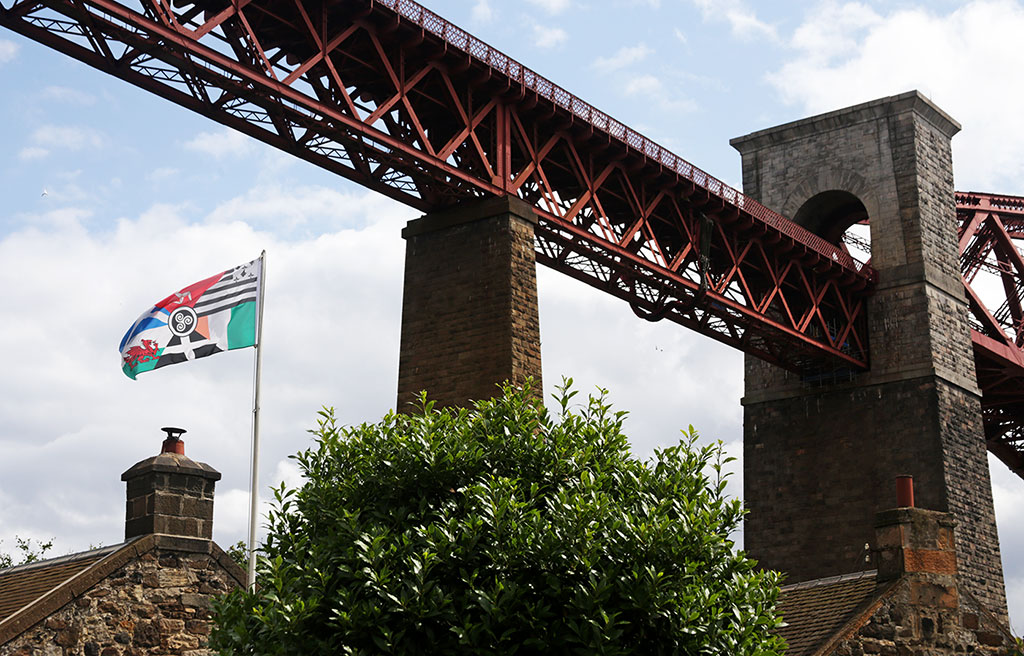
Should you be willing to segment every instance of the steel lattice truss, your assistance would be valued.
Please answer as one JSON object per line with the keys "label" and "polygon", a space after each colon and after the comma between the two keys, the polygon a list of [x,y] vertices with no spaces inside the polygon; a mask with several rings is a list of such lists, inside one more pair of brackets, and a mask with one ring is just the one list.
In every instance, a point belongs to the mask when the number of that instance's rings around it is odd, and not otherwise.
{"label": "steel lattice truss", "polygon": [[806,374],[868,367],[864,303],[873,286],[874,272],[854,261],[849,254],[756,203],[413,2],[402,0],[132,0],[130,6],[115,0],[0,0],[0,24],[82,61],[418,209],[428,212],[487,195],[517,195],[537,209],[537,260],[627,301],[638,315],[651,320],[667,318],[774,363]]}
{"label": "steel lattice truss", "polygon": [[[973,193],[956,194],[962,274],[970,307],[970,316],[978,382],[981,389],[986,436],[989,449],[1020,476],[1024,478],[1024,351],[1024,309],[1024,259],[1013,240],[1024,239],[1024,198]],[[986,303],[982,298],[999,300],[998,307],[990,300]]]}
{"label": "steel lattice truss", "polygon": [[[805,374],[861,370],[869,366],[864,304],[873,287],[875,272],[853,260],[845,249],[827,242],[774,213],[409,0],[125,0],[0,0],[0,24],[129,82],[425,212],[490,195],[515,195],[532,205],[540,218],[537,234],[537,260],[627,301],[641,318],[671,320],[771,362]],[[1021,235],[1024,200],[977,194],[957,195],[964,279],[972,311],[974,345],[989,448],[1024,477],[1024,262],[1011,240]],[[1007,301],[990,312],[974,289],[980,272],[996,273]]]}

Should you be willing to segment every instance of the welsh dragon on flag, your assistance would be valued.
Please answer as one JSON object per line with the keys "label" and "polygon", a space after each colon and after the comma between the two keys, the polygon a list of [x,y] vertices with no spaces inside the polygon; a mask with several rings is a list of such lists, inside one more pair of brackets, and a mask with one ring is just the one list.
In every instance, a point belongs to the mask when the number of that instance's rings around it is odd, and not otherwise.
{"label": "welsh dragon on flag", "polygon": [[124,373],[134,380],[139,373],[229,350],[256,345],[259,294],[262,276],[261,267],[262,259],[257,259],[190,285],[170,295],[138,318],[124,336],[119,347]]}

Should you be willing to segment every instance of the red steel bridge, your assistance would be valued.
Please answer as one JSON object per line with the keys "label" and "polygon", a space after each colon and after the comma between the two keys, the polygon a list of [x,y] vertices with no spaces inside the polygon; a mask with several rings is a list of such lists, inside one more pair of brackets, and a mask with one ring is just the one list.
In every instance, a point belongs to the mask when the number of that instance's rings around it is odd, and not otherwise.
{"label": "red steel bridge", "polygon": [[[648,320],[668,319],[782,367],[813,377],[828,372],[849,374],[870,367],[864,303],[875,287],[876,272],[853,259],[843,244],[833,244],[771,211],[410,0],[0,0],[0,25],[219,122],[427,213],[480,197],[514,195],[536,208],[536,260],[628,302],[636,314]],[[977,194],[956,195],[964,279],[972,312],[973,337],[989,449],[1024,478],[1024,262],[1012,239],[1024,236],[1024,199]],[[1000,281],[1006,300],[993,311],[974,290],[979,273]]]}

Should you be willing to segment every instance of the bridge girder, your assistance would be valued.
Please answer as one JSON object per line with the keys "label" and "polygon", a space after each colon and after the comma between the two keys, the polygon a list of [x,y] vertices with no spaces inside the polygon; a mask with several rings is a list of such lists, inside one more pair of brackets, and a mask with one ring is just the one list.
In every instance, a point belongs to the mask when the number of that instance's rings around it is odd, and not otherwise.
{"label": "bridge girder", "polygon": [[[978,385],[982,391],[983,417],[988,448],[1019,476],[1024,478],[1024,337],[1024,259],[1013,240],[1024,238],[1024,198],[972,192],[958,193],[956,197],[961,268],[969,305]],[[999,299],[999,305],[992,311],[987,299]]]}
{"label": "bridge girder", "polygon": [[[768,209],[649,140],[411,0],[179,0],[0,0],[0,24],[94,67],[426,213],[487,195],[515,195],[532,205],[539,218],[536,260],[628,302],[638,315],[649,320],[668,319],[775,364],[810,376],[867,369],[870,365],[864,312],[877,275],[853,259],[842,245],[831,244]],[[1024,478],[1024,369],[1020,256],[1009,240],[1024,233],[1021,199],[958,194],[964,278],[974,322],[974,345],[989,448]],[[1008,298],[1004,307],[990,313],[971,288],[976,273],[985,267],[998,269]]]}
{"label": "bridge girder", "polygon": [[115,0],[5,0],[0,3],[0,24],[104,71],[420,210],[432,211],[486,195],[516,195],[536,208],[538,261],[627,301],[644,319],[668,319],[796,372],[859,371],[869,366],[863,307],[874,281],[872,270],[857,263],[846,251],[793,224],[413,2],[406,0],[319,2],[289,0],[169,2],[165,0],[135,0],[131,6]]}

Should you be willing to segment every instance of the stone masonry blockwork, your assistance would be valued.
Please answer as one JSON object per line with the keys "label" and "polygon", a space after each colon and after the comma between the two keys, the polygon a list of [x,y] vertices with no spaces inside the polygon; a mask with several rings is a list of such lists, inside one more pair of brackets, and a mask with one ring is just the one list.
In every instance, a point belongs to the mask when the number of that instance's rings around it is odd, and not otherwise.
{"label": "stone masonry blockwork", "polygon": [[519,386],[532,376],[535,394],[541,394],[541,363],[534,238],[535,214],[527,204],[511,197],[490,199],[429,215],[410,223],[403,233],[407,240],[398,387],[398,410],[404,409],[423,390],[441,406],[462,406],[473,400],[492,398],[498,393],[497,384],[507,380]]}
{"label": "stone masonry blockwork", "polygon": [[901,582],[885,594],[870,610],[870,617],[852,632],[841,637],[822,652],[831,656],[863,656],[872,654],[898,656],[952,656],[960,654],[973,654],[977,656],[1011,656],[1015,653],[1011,646],[1011,639],[1004,626],[969,595],[957,595],[945,585],[920,576],[920,580],[910,580]]}
{"label": "stone masonry blockwork", "polygon": [[211,539],[212,532],[215,483],[221,476],[219,472],[204,464],[193,461],[183,454],[165,452],[137,463],[122,475],[122,480],[126,482],[126,512],[125,539],[152,533]]}
{"label": "stone masonry blockwork", "polygon": [[143,553],[110,574],[60,609],[0,648],[1,656],[214,656],[207,647],[211,629],[210,606],[212,599],[240,585],[241,581],[226,570],[218,558],[208,553],[159,548]]}
{"label": "stone masonry blockwork", "polygon": [[744,546],[765,565],[789,572],[791,582],[863,570],[866,543],[871,550],[873,513],[893,505],[895,475],[912,474],[919,507],[952,512],[958,526],[956,546],[961,586],[1005,622],[1006,604],[965,298],[959,268],[950,139],[960,126],[919,93],[911,92],[754,133],[732,141],[743,157],[744,192],[791,218],[810,199],[834,190],[853,194],[862,202],[870,220],[872,263],[880,280],[867,305],[871,368],[844,382],[819,385],[747,357],[744,405],[744,493],[750,510]]}

